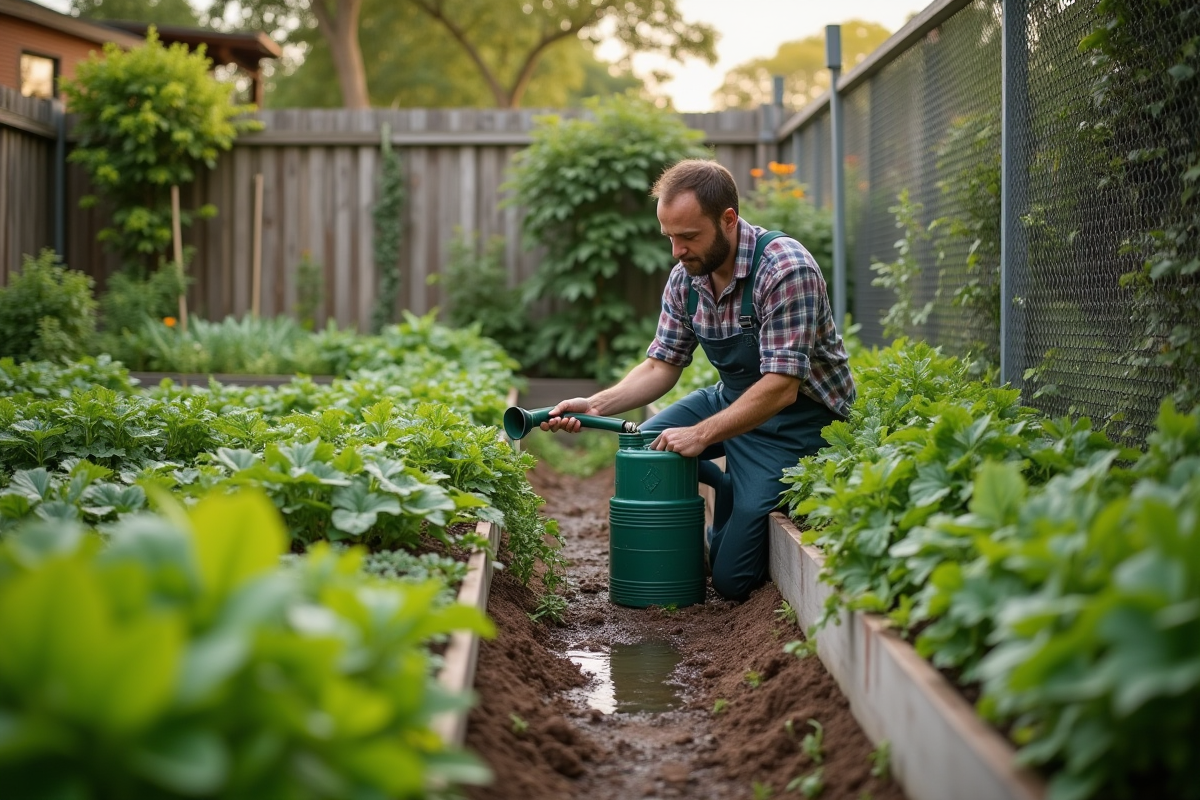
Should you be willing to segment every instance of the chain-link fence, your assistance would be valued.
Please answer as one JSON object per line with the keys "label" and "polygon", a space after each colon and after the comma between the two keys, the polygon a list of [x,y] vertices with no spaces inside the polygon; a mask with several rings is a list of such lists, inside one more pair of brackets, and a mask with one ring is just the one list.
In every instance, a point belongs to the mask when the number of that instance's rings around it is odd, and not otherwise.
{"label": "chain-link fence", "polygon": [[[1007,375],[1030,403],[1054,414],[1084,414],[1132,441],[1148,432],[1163,398],[1174,393],[1182,405],[1197,401],[1190,384],[1200,384],[1200,198],[1192,195],[1200,186],[1200,12],[1190,0],[1109,0],[1105,15],[1096,0],[1030,0],[1011,28],[1005,93],[1003,3],[997,0],[967,2],[844,94],[850,306],[866,343],[882,343],[902,333],[930,340],[957,354],[971,353],[983,365],[998,368],[1003,344]],[[828,107],[808,117],[781,146],[817,203],[831,203]],[[1002,184],[1013,216],[1004,245],[1011,310],[1001,339]],[[1001,133],[1006,107],[1011,133],[1002,170]]]}

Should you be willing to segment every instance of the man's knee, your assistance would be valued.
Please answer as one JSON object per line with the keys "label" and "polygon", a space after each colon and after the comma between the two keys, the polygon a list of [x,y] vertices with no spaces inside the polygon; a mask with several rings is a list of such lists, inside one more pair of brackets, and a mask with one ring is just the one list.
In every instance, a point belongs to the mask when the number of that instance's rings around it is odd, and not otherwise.
{"label": "man's knee", "polygon": [[723,598],[740,602],[746,600],[753,591],[763,585],[767,580],[766,576],[735,571],[718,564],[713,567],[712,576],[712,586]]}

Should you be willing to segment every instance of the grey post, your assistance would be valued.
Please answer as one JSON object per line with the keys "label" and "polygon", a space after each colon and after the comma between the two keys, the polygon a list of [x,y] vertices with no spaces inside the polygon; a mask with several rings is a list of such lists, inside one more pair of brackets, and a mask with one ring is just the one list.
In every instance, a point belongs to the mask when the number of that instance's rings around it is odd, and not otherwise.
{"label": "grey post", "polygon": [[59,98],[51,100],[56,129],[56,137],[54,163],[54,207],[53,234],[54,248],[60,259],[66,260],[65,245],[66,189],[65,167],[66,151],[66,115],[63,103]]}
{"label": "grey post", "polygon": [[834,228],[833,233],[833,312],[835,325],[844,333],[847,299],[845,236],[844,143],[844,124],[841,101],[838,90],[838,83],[841,72],[841,60],[840,25],[827,25],[826,30],[826,63],[831,72],[830,92],[832,191]]}
{"label": "grey post", "polygon": [[999,337],[1001,385],[1008,383],[1021,373],[1010,342],[1015,338],[1023,339],[1022,315],[1017,305],[1021,301],[1019,292],[1027,292],[1027,242],[1020,218],[1028,198],[1028,113],[1026,108],[1028,91],[1028,0],[1004,0],[1003,7],[1001,160],[1000,322]]}

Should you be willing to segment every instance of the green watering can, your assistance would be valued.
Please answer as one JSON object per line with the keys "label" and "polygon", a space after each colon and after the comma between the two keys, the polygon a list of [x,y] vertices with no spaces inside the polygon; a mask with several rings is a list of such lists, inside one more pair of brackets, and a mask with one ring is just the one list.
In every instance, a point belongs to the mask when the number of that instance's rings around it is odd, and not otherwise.
{"label": "green watering can", "polygon": [[[621,419],[571,413],[584,427],[620,433],[616,460],[615,495],[610,499],[609,590],[611,602],[630,607],[665,606],[682,607],[705,601],[705,570],[703,545],[705,505],[698,493],[698,459],[648,448],[657,434],[640,432],[636,424]],[[550,407],[529,411],[513,406],[504,413],[504,427],[511,439],[520,439],[550,418]]]}

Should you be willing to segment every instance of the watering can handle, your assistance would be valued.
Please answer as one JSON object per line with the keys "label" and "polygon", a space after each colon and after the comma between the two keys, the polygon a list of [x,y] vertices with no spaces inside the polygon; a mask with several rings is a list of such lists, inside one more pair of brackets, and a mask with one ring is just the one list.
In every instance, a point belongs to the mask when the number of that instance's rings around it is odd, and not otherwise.
{"label": "watering can handle", "polygon": [[[521,439],[539,425],[549,420],[552,407],[529,410],[514,406],[507,409],[503,417],[504,427],[507,434],[513,440]],[[583,427],[622,433],[636,433],[640,430],[635,423],[624,419],[573,413],[563,415],[579,420]]]}

